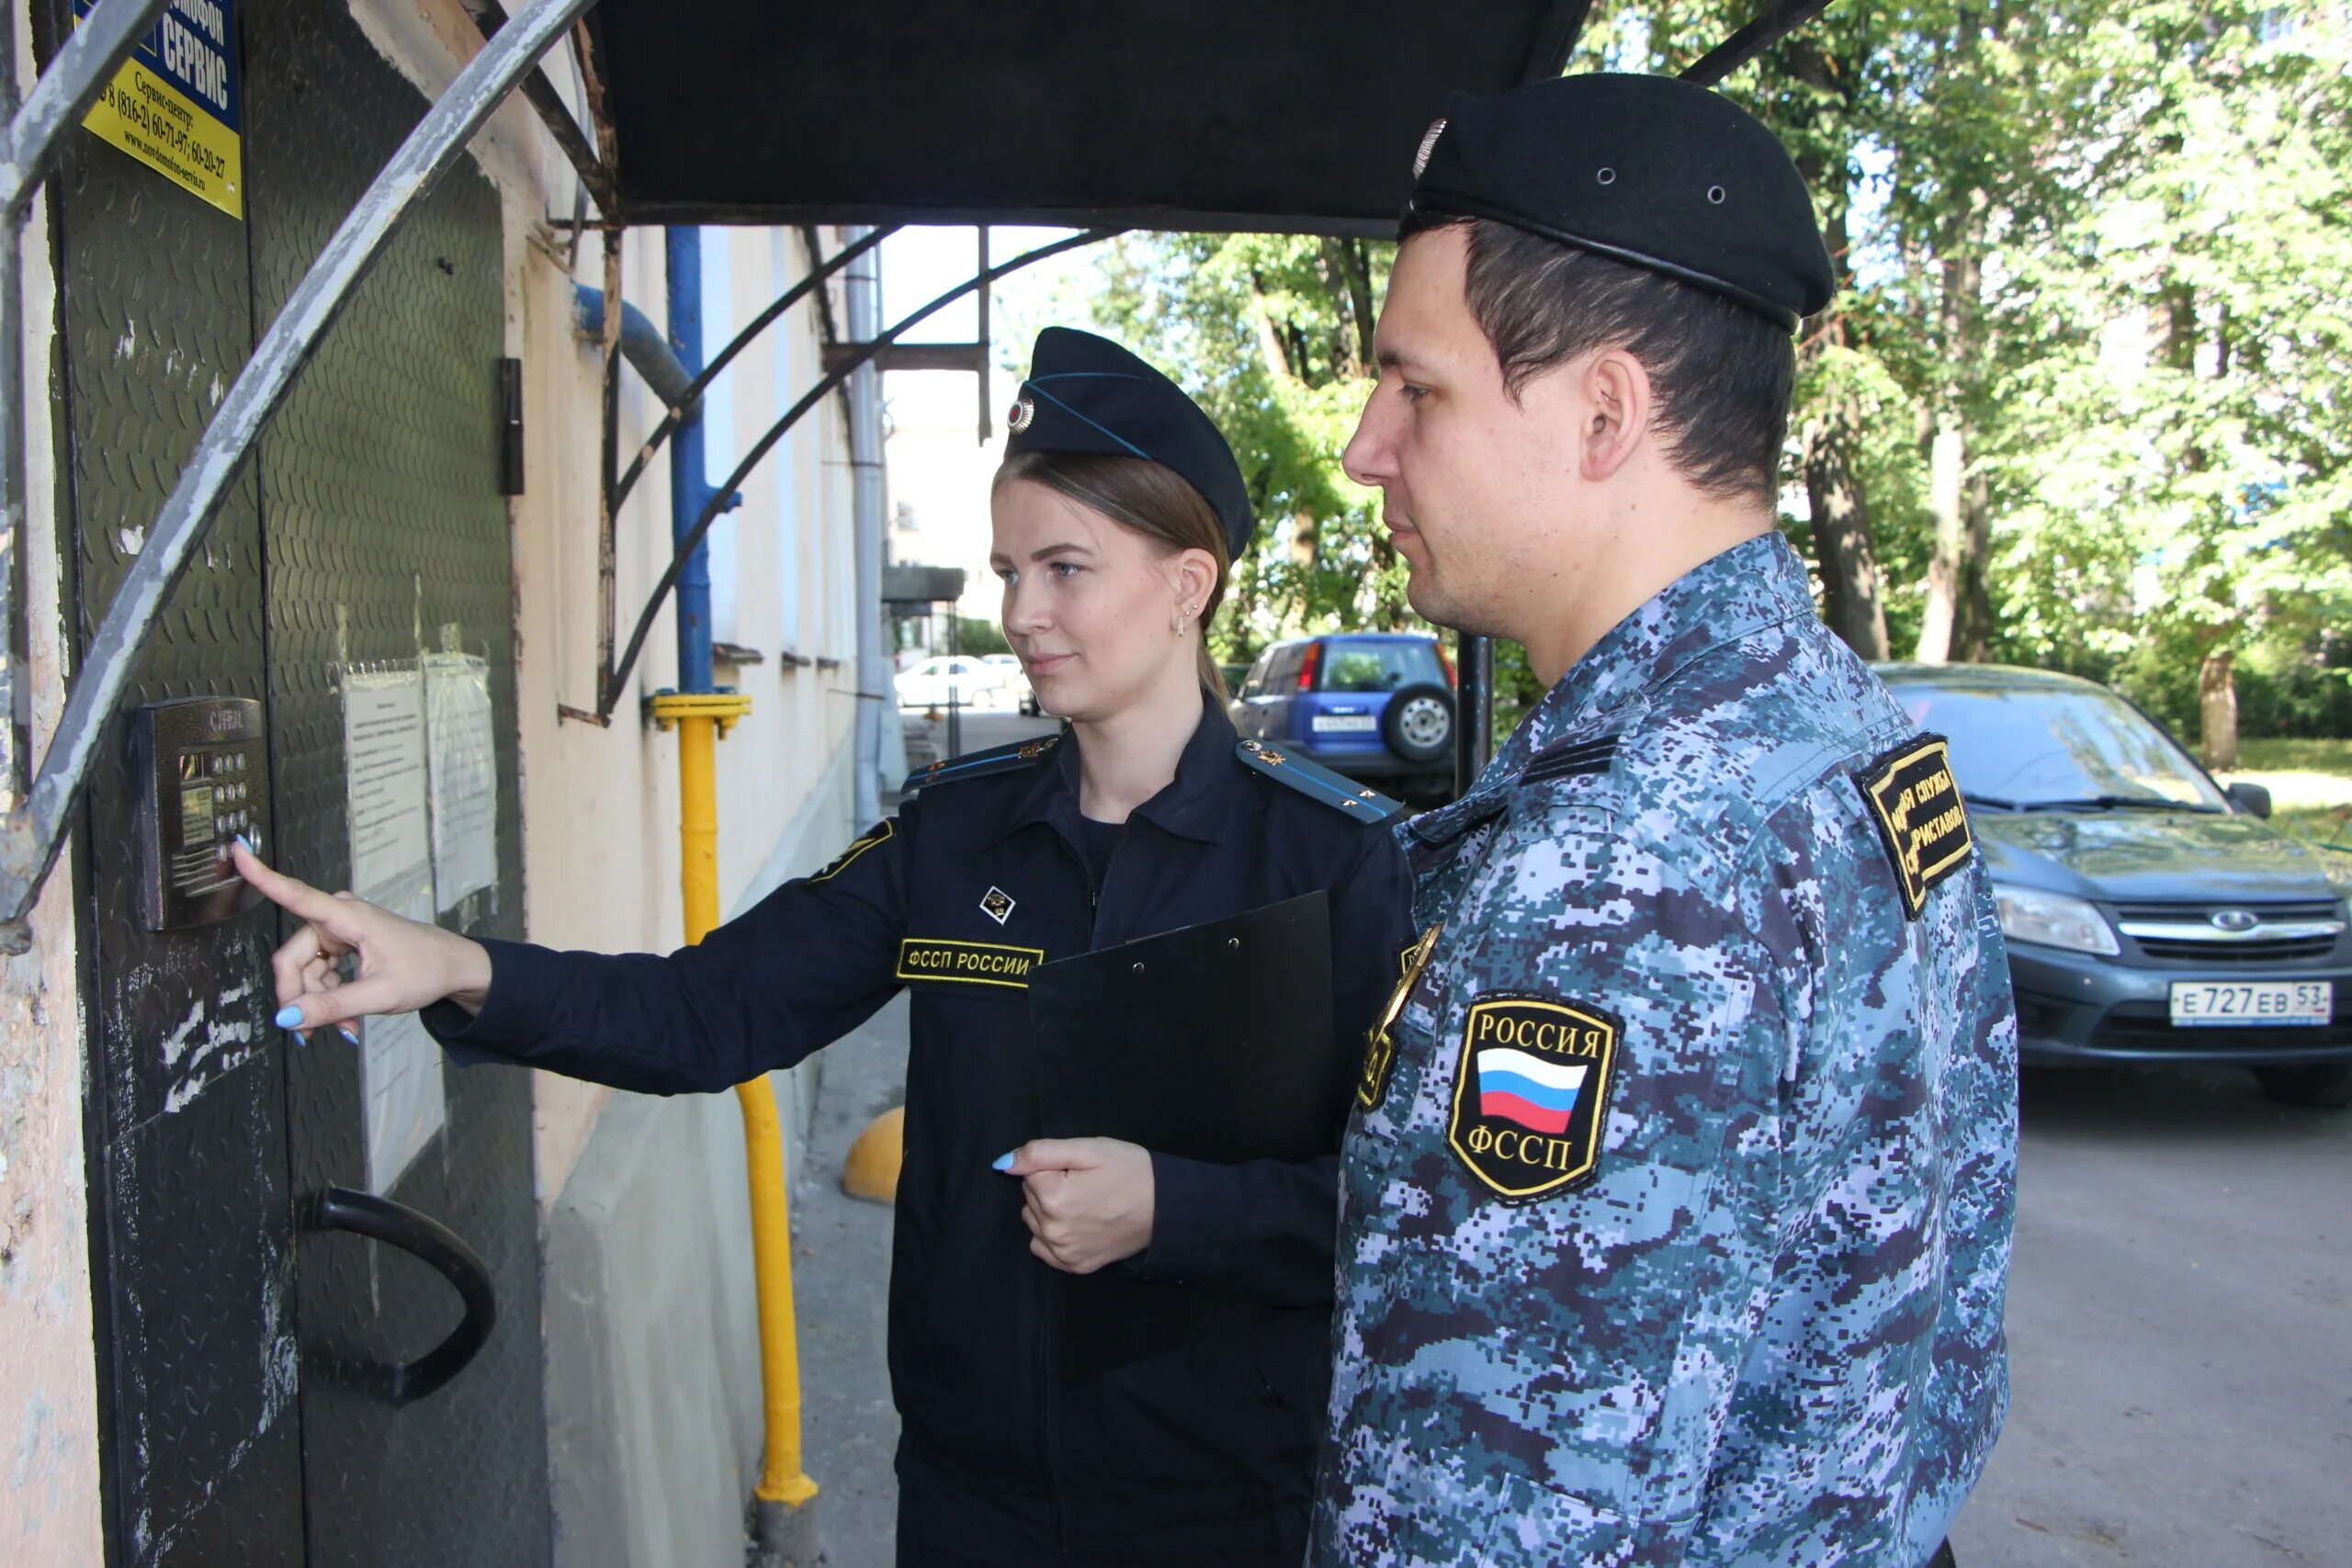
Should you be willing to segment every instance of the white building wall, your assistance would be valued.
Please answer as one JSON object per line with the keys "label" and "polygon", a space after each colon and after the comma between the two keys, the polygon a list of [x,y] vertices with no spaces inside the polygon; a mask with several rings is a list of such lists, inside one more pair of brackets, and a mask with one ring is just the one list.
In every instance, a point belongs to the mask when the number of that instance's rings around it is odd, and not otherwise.
{"label": "white building wall", "polygon": [[[76,868],[69,841],[32,913],[30,951],[0,960],[0,1560],[17,1568],[80,1568],[102,1561],[97,1403],[84,1133],[85,1040],[71,891]],[[28,479],[22,565],[29,660],[15,675],[29,688],[33,758],[45,748],[62,706],[65,672],[57,550],[40,544],[57,537],[51,408],[40,395],[54,329],[55,284],[45,199],[37,201],[21,246],[25,310]],[[28,36],[25,8],[17,6],[17,37]]]}

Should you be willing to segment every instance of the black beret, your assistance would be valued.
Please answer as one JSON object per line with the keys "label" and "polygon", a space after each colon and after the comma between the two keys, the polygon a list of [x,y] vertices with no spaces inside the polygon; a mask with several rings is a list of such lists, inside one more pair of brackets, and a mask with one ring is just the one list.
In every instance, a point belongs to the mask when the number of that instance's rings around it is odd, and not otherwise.
{"label": "black beret", "polygon": [[1543,81],[1487,96],[1454,93],[1421,144],[1406,220],[1491,219],[1682,281],[1753,309],[1790,330],[1829,301],[1836,281],[1803,178],[1772,132],[1716,92],[1669,77],[1590,73]]}
{"label": "black beret", "polygon": [[1211,419],[1167,377],[1119,344],[1083,331],[1049,326],[1035,340],[1030,372],[1008,417],[1007,456],[1024,451],[1095,453],[1144,458],[1170,468],[1206,500],[1223,525],[1232,560],[1240,559],[1255,526],[1243,477],[1230,448]]}

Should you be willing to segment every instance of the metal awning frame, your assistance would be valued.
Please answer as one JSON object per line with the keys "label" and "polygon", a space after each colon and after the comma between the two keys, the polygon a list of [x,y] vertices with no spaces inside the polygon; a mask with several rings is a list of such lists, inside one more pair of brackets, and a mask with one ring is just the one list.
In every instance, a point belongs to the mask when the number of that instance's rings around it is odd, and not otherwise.
{"label": "metal awning frame", "polygon": [[[494,0],[465,0],[487,39],[362,196],[263,335],[199,440],[86,649],[56,728],[27,786],[0,779],[8,809],[0,823],[0,953],[28,950],[28,917],[87,782],[107,722],[161,611],[266,423],[392,237],[495,110],[519,87],[600,208],[593,226],[609,231],[673,216],[662,203],[616,212],[613,132],[602,110],[604,89],[585,28],[577,39],[592,126],[582,129],[539,62],[594,0],[528,0],[510,15]],[[20,648],[26,479],[21,248],[31,197],[59,161],[67,130],[77,125],[168,0],[97,0],[19,106],[14,101],[15,13],[0,28],[0,625]],[[1135,226],[1267,230],[1263,216],[1141,210],[1064,214],[1088,231],[981,271],[867,342],[843,344],[825,376],[753,446],[677,548],[617,667],[600,672],[598,722],[605,721],[667,592],[732,492],[800,417],[913,325],[946,304],[1031,263]],[[1777,0],[1683,74],[1712,85],[1826,6],[1829,0]],[[1491,650],[1465,638],[1457,762],[1464,783],[1486,762],[1491,715]],[[1526,73],[1529,79],[1559,73],[1587,19],[1592,0],[1555,0]],[[861,251],[854,245],[820,265],[745,329],[695,384],[695,394],[753,337]],[[760,222],[894,220],[910,214],[839,210],[740,215]],[[28,741],[24,670],[8,659],[0,708]],[[607,310],[606,452],[615,446],[617,310]],[[927,221],[1008,222],[1011,214],[920,214]],[[622,485],[607,485],[605,548]],[[679,423],[673,408],[647,445],[648,453]],[[11,774],[26,771],[26,751],[11,747]],[[608,254],[608,285],[617,270],[616,252]]]}

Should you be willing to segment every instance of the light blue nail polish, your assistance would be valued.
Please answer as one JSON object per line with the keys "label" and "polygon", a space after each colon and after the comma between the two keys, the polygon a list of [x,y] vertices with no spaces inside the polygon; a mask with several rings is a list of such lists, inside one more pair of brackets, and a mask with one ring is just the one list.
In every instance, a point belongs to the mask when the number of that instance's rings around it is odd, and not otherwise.
{"label": "light blue nail polish", "polygon": [[358,1046],[361,1043],[360,1036],[355,1029],[345,1024],[335,1025],[336,1032],[354,1046]]}
{"label": "light blue nail polish", "polygon": [[992,1164],[992,1169],[1001,1172],[1008,1172],[1013,1163],[1017,1150],[1000,1156]]}
{"label": "light blue nail polish", "polygon": [[245,851],[250,856],[255,852],[251,843],[244,834],[240,833],[235,836],[234,840],[237,846]]}
{"label": "light blue nail polish", "polygon": [[299,1005],[289,1004],[281,1009],[275,1016],[275,1021],[277,1027],[284,1029],[291,1029],[301,1023],[302,1014]]}

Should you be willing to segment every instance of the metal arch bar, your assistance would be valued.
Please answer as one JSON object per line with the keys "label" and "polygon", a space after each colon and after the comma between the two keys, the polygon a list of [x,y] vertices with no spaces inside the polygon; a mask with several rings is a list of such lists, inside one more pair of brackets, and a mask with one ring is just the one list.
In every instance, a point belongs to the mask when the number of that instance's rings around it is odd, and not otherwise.
{"label": "metal arch bar", "polygon": [[1831,0],[1775,0],[1774,4],[1681,73],[1682,79],[1702,85],[1715,85],[1788,34],[1826,9]]}
{"label": "metal arch bar", "polygon": [[101,736],[158,613],[264,425],[409,211],[428,193],[522,76],[592,0],[532,0],[459,73],[356,205],[263,337],[192,454],[91,643],[27,803],[9,818],[0,850],[0,920],[22,919],[56,854],[64,820],[81,795]]}
{"label": "metal arch bar", "polygon": [[[0,799],[17,800],[27,768],[25,743],[29,735],[29,672],[18,653],[29,641],[19,637],[27,624],[20,611],[19,560],[26,555],[24,447],[27,431],[22,369],[21,253],[18,231],[14,224],[0,220]],[[18,106],[13,63],[17,60],[17,17],[13,5],[0,20],[0,60],[10,67],[0,74],[0,120],[12,119]],[[15,942],[0,939],[0,952],[14,952]]]}
{"label": "metal arch bar", "polygon": [[[602,217],[616,217],[616,184],[614,175],[601,160],[587,136],[541,66],[526,74],[520,89],[596,203]],[[508,23],[508,16],[498,0],[462,0],[484,39],[492,37]]]}
{"label": "metal arch bar", "polygon": [[5,149],[0,149],[0,209],[12,223],[62,151],[62,131],[81,121],[135,41],[152,26],[168,0],[100,0],[61,49],[9,124]]}
{"label": "metal arch bar", "polygon": [[658,449],[676,430],[685,412],[693,409],[703,392],[729,362],[775,320],[849,263],[880,243],[896,227],[877,228],[822,263],[770,305],[717,355],[700,375],[695,378],[641,445],[632,464],[615,487],[611,506],[616,513]]}
{"label": "metal arch bar", "polygon": [[1092,230],[1030,251],[980,273],[929,301],[870,341],[850,345],[847,356],[789,408],[749,451],[729,476],[720,483],[690,530],[678,541],[673,558],[650,595],[625,650],[600,699],[600,716],[609,716],[662,604],[673,587],[684,566],[753,468],[798,420],[899,335],[946,305],[1009,274],[1057,254],[1114,237],[1120,230]]}

